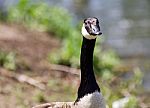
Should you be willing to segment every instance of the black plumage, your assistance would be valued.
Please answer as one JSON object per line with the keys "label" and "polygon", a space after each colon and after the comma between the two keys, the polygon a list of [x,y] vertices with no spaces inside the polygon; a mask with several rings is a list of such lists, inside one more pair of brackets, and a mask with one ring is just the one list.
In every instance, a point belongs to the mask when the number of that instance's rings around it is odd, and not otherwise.
{"label": "black plumage", "polygon": [[81,81],[78,91],[78,95],[77,99],[75,103],[79,101],[80,99],[81,98],[86,95],[92,93],[96,91],[99,91],[100,93],[100,89],[96,81],[95,74],[94,76],[93,63],[93,53],[95,45],[96,39],[90,39],[92,40],[86,39],[84,36],[83,39],[81,50],[80,62],[81,74]]}

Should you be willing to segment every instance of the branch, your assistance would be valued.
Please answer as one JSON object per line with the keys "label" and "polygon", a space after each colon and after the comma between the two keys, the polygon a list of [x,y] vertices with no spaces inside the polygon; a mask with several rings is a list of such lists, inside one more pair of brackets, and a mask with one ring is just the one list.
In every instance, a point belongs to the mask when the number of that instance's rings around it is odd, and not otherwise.
{"label": "branch", "polygon": [[45,90],[45,85],[41,83],[40,82],[40,81],[34,79],[28,76],[22,74],[18,74],[4,69],[2,68],[0,68],[0,75],[2,75],[6,77],[11,78],[17,81],[22,83],[26,83],[30,85],[40,89],[41,90]]}
{"label": "branch", "polygon": [[80,69],[73,68],[66,66],[62,65],[50,64],[50,66],[51,70],[55,71],[66,72],[66,73],[78,76],[80,76]]}

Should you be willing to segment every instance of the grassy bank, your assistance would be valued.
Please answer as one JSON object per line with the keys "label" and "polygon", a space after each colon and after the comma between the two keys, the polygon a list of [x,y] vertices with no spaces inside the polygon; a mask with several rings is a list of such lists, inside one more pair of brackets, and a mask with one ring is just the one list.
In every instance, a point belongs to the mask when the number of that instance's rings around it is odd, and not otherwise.
{"label": "grassy bank", "polygon": [[[57,73],[53,71],[46,70],[44,66],[38,74],[38,67],[35,66],[35,64],[42,64],[46,63],[40,61],[44,60],[50,63],[54,63],[68,66],[70,67],[79,68],[79,57],[80,53],[81,41],[82,37],[80,33],[81,23],[73,25],[71,15],[65,10],[61,8],[55,7],[51,7],[44,3],[38,3],[34,4],[27,0],[20,0],[19,3],[9,9],[6,17],[5,18],[6,23],[20,24],[26,27],[25,28],[29,29],[21,34],[21,35],[25,36],[31,34],[27,38],[26,44],[27,45],[33,43],[30,47],[33,46],[32,50],[42,46],[40,43],[45,44],[45,46],[38,53],[34,51],[32,57],[28,57],[29,61],[35,61],[29,65],[27,61],[24,63],[31,68],[22,72],[40,81],[48,88],[44,91],[38,90],[36,88],[25,85],[19,84],[14,82],[10,88],[13,88],[10,93],[12,97],[17,97],[17,105],[22,108],[31,105],[39,103],[52,101],[60,99],[61,101],[65,100],[67,101],[71,100],[75,100],[76,95],[75,91],[77,90],[79,79],[79,77],[70,76],[65,74]],[[143,92],[142,85],[141,87],[143,75],[139,68],[134,68],[126,71],[125,67],[121,65],[121,61],[115,52],[111,50],[107,51],[102,51],[101,44],[103,40],[98,39],[97,42],[94,55],[94,68],[97,74],[98,84],[103,85],[101,88],[106,100],[107,105],[111,108],[113,102],[117,100],[125,97],[129,97],[129,101],[126,104],[126,108],[140,108],[141,103],[147,103],[147,101],[139,99]],[[46,53],[48,52],[43,53],[48,57],[43,57],[42,60],[36,61],[39,55],[37,54],[42,52],[45,47],[50,47],[46,43],[47,41],[36,41],[35,43],[36,38],[31,39],[31,36],[36,36],[39,32],[45,32],[52,36],[57,38],[59,40],[61,48],[57,48],[54,52]],[[13,53],[0,52],[0,66],[6,69],[16,71],[18,64],[14,61],[20,58]],[[127,78],[124,77],[128,71],[132,74],[131,77]],[[33,33],[35,34],[30,33],[26,34],[28,30],[34,30],[38,33]],[[29,55],[26,51],[31,52],[30,48],[29,50],[25,50],[23,54]],[[26,97],[25,94],[29,93],[33,98]],[[42,38],[44,34],[40,34],[38,38]],[[51,40],[52,37],[44,39],[47,40]],[[24,48],[26,46],[22,46],[19,50]],[[16,46],[21,46],[21,43]],[[28,41],[32,41],[29,44]],[[24,101],[25,98],[28,101]],[[47,48],[46,50],[51,50]],[[50,43],[52,41],[48,41]],[[34,44],[38,44],[34,46]],[[33,69],[36,67],[37,69]],[[75,86],[71,86],[75,84]],[[38,47],[35,46],[39,45]]]}

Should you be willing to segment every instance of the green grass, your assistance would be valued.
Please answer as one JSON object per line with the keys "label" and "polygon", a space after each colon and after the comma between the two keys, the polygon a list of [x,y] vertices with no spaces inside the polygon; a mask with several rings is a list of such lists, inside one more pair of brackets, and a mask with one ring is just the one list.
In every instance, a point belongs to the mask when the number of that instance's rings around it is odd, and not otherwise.
{"label": "green grass", "polygon": [[[143,73],[138,69],[140,68],[135,68],[133,71],[133,76],[127,80],[128,79],[120,78],[118,74],[117,76],[116,74],[115,78],[119,78],[119,79],[114,82],[112,79],[107,79],[103,80],[103,85],[102,87],[101,85],[102,92],[106,100],[106,102],[110,108],[111,108],[113,102],[126,97],[127,95],[129,98],[129,102],[126,103],[124,108],[139,108],[139,102],[142,101],[138,99],[139,94],[142,93],[143,89],[141,84],[142,82],[143,77]],[[112,78],[114,78],[113,76]],[[98,80],[100,81],[102,80]],[[101,84],[102,82],[100,83]]]}
{"label": "green grass", "polygon": [[34,95],[33,100],[39,103],[46,102],[46,99],[43,92],[39,91],[36,91]]}
{"label": "green grass", "polygon": [[20,0],[18,4],[15,6],[10,8],[8,12],[8,21],[11,22],[21,23],[31,28],[38,29],[38,30],[47,31],[52,33],[61,38],[63,38],[69,36],[71,26],[70,23],[70,16],[67,12],[67,11],[61,8],[55,7],[49,7],[46,3],[40,2],[42,3],[31,4],[29,0]]}
{"label": "green grass", "polygon": [[[73,67],[79,68],[80,49],[81,45],[82,37],[81,32],[80,34],[81,23],[78,24],[74,26],[72,24],[72,19],[70,14],[64,9],[57,7],[51,7],[45,3],[42,2],[33,4],[28,1],[30,0],[20,0],[16,6],[10,8],[8,12],[8,21],[10,22],[21,23],[28,27],[40,30],[49,32],[60,38],[62,41],[62,47],[55,52],[49,54],[48,59],[51,63],[54,63],[66,65]],[[102,53],[99,39],[98,38],[97,42],[94,55],[94,66],[96,73],[112,72],[112,69],[119,63],[119,59],[114,52],[110,51],[103,52]]]}
{"label": "green grass", "polygon": [[[54,63],[66,65],[73,67],[79,68],[79,63],[80,49],[82,40],[82,36],[80,32],[81,25],[80,23],[74,26],[72,24],[72,19],[70,14],[65,10],[61,8],[57,7],[51,7],[46,4],[42,2],[42,3],[31,4],[28,0],[20,0],[18,4],[15,6],[10,8],[8,12],[7,21],[13,23],[20,23],[32,29],[35,29],[43,31],[49,32],[53,34],[62,40],[62,47],[55,52],[49,54],[48,59],[51,63]],[[140,69],[136,68],[133,72],[133,77],[127,80],[123,79],[118,79],[116,83],[114,85],[113,79],[119,77],[120,73],[114,72],[114,68],[120,64],[120,60],[115,52],[111,50],[105,52],[101,50],[100,42],[103,40],[97,39],[97,43],[95,48],[94,57],[94,68],[97,74],[101,76],[102,80],[104,83],[101,89],[108,105],[111,108],[112,102],[113,102],[121,98],[125,97],[123,93],[124,92],[130,93],[131,97],[131,99],[126,106],[128,108],[131,104],[132,108],[136,108],[138,100],[135,99],[142,90],[141,84],[142,82],[143,75]],[[12,70],[16,68],[15,59],[15,54],[11,53],[7,54],[3,53],[0,53],[0,65],[4,67]],[[65,84],[62,86],[65,88],[61,88],[59,82],[55,80],[50,80],[48,84],[48,87],[55,91],[59,91],[60,88],[63,91],[68,91],[71,95],[72,93],[75,95],[73,91],[75,90],[72,86]],[[38,102],[42,102],[45,101],[45,97],[41,92],[37,92],[34,99]],[[61,96],[68,99],[70,98],[74,98],[76,96],[70,97],[66,94],[68,93],[63,92]],[[59,98],[56,93],[54,97],[49,97],[49,100],[54,100]]]}
{"label": "green grass", "polygon": [[0,51],[0,66],[1,66],[7,69],[11,70],[15,70],[16,68],[16,59],[15,61],[16,56],[15,53],[11,52],[8,53]]}

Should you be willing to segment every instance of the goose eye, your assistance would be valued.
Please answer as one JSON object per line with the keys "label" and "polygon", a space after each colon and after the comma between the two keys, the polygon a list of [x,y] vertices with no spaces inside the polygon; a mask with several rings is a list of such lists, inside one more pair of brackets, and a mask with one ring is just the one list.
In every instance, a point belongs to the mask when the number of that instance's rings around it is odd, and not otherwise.
{"label": "goose eye", "polygon": [[90,21],[87,22],[90,24]]}

